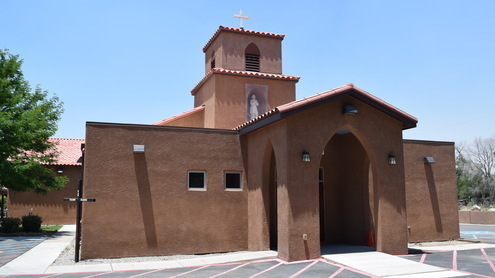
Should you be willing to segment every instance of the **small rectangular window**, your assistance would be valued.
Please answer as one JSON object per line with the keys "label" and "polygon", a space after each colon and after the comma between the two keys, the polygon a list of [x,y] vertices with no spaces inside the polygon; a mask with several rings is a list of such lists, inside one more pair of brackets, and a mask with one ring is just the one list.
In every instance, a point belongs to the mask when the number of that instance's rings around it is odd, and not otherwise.
{"label": "small rectangular window", "polygon": [[241,173],[235,172],[226,172],[225,175],[225,188],[228,189],[241,189],[242,181],[242,177]]}
{"label": "small rectangular window", "polygon": [[188,188],[191,189],[205,189],[206,187],[206,172],[202,171],[188,171]]}

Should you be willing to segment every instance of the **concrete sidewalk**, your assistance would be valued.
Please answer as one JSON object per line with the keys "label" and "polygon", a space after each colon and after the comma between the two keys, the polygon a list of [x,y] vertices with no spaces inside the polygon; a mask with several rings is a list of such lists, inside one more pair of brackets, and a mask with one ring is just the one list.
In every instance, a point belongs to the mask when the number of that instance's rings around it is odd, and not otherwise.
{"label": "concrete sidewalk", "polygon": [[50,237],[30,250],[0,268],[0,275],[27,274],[34,274],[45,273],[50,265],[55,261],[62,252],[71,242],[74,238],[75,234],[75,225],[64,225],[54,236]]}

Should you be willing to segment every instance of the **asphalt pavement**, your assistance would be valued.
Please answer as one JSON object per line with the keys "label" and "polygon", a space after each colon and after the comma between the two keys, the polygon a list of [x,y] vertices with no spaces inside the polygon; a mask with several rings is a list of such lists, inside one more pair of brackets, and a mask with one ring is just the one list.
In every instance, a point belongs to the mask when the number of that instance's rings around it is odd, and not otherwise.
{"label": "asphalt pavement", "polygon": [[404,256],[395,256],[375,251],[371,247],[338,245],[323,246],[321,259],[287,262],[277,259],[275,251],[245,252],[171,261],[120,263],[54,266],[52,262],[74,238],[73,227],[64,227],[59,235],[43,240],[17,238],[18,248],[15,243],[4,238],[0,242],[0,254],[6,254],[7,249],[1,246],[10,246],[10,251],[18,252],[22,246],[30,250],[0,267],[0,277],[151,277],[346,277],[395,277],[406,278],[429,277],[495,277],[495,245],[489,243],[494,242],[495,226],[481,225],[467,225],[461,224],[461,238],[489,242],[485,243],[456,242],[451,245],[447,242],[436,246],[430,244]]}

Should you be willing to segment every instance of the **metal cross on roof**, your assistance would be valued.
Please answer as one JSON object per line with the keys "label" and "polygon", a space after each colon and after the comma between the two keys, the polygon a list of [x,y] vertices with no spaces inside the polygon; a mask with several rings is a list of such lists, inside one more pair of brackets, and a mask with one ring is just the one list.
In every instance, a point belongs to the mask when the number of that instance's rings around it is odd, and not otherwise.
{"label": "metal cross on roof", "polygon": [[249,19],[249,17],[245,15],[243,15],[242,10],[242,8],[239,13],[240,14],[236,14],[235,13],[234,18],[239,18],[240,24],[240,29],[244,29],[243,24],[243,19]]}

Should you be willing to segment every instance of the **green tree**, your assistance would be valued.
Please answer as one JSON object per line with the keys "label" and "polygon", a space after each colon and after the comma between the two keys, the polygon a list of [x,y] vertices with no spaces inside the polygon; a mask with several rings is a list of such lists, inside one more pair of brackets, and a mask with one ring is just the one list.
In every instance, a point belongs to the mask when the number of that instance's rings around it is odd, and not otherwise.
{"label": "green tree", "polygon": [[22,61],[18,55],[11,54],[6,50],[0,50],[0,184],[14,191],[33,191],[37,193],[45,194],[52,190],[63,188],[67,181],[66,177],[56,176],[54,172],[44,166],[54,161],[56,155],[53,144],[48,141],[49,137],[54,135],[57,129],[57,124],[63,111],[62,104],[56,96],[48,97],[48,93],[42,90],[39,86],[33,91],[25,79],[21,70]]}

